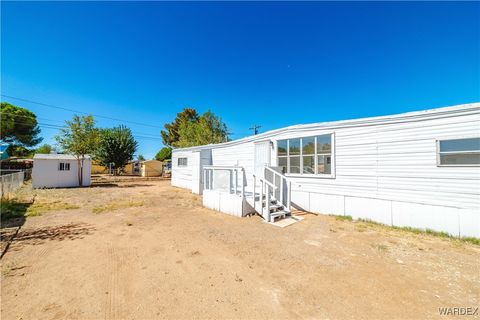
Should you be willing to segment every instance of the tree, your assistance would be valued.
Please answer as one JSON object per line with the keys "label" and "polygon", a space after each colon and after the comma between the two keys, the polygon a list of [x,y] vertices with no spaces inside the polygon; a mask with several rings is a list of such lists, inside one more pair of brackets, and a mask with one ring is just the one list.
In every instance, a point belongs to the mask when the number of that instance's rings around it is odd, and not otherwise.
{"label": "tree", "polygon": [[7,154],[12,157],[30,157],[33,155],[32,150],[29,149],[21,145],[10,144],[6,150]]}
{"label": "tree", "polygon": [[228,130],[226,125],[222,122],[220,118],[210,111],[208,111],[199,117],[197,121],[183,121],[180,125],[178,131],[179,140],[173,144],[176,147],[187,147],[217,143],[220,143],[228,141]]}
{"label": "tree", "polygon": [[50,154],[53,149],[49,144],[45,144],[41,146],[34,151],[35,153],[44,154]]}
{"label": "tree", "polygon": [[144,156],[142,155],[138,155],[137,158],[138,161],[145,161],[146,160]]}
{"label": "tree", "polygon": [[99,135],[99,131],[95,126],[95,122],[93,116],[82,116],[74,115],[71,121],[67,121],[65,126],[55,138],[59,145],[63,150],[65,152],[73,155],[77,158],[78,164],[78,173],[79,185],[83,187],[83,172],[85,156],[88,154],[93,154],[97,146]]}
{"label": "tree", "polygon": [[161,134],[164,146],[174,146],[179,139],[179,129],[181,124],[185,122],[194,122],[198,121],[199,116],[196,110],[191,108],[183,108],[185,109],[177,114],[175,119],[172,123],[166,124],[164,126],[166,130],[161,130]]}
{"label": "tree", "polygon": [[164,147],[156,154],[155,159],[159,161],[164,161],[170,159],[171,159],[172,155],[172,148],[170,147]]}
{"label": "tree", "polygon": [[1,103],[0,128],[0,140],[14,146],[20,146],[25,148],[34,146],[41,142],[42,138],[38,137],[40,131],[35,114],[29,110],[4,102]]}
{"label": "tree", "polygon": [[109,129],[105,129],[101,130],[99,142],[95,155],[95,159],[103,166],[107,167],[111,164],[115,174],[118,174],[122,168],[130,162],[133,158],[134,154],[137,149],[138,143],[136,142],[130,129],[122,125]]}

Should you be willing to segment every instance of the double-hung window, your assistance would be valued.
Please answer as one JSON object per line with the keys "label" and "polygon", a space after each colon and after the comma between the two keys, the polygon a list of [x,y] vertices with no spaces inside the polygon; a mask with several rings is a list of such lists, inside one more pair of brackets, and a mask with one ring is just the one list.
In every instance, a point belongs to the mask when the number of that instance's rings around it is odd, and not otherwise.
{"label": "double-hung window", "polygon": [[296,138],[277,141],[277,152],[278,166],[282,168],[283,172],[289,174],[314,175],[332,175],[332,156],[333,134],[324,135]]}
{"label": "double-hung window", "polygon": [[59,165],[58,170],[61,171],[69,171],[70,169],[70,163],[66,162],[68,163],[60,162]]}
{"label": "double-hung window", "polygon": [[480,138],[465,138],[461,139],[437,140],[438,156],[438,165],[443,166],[480,166]]}

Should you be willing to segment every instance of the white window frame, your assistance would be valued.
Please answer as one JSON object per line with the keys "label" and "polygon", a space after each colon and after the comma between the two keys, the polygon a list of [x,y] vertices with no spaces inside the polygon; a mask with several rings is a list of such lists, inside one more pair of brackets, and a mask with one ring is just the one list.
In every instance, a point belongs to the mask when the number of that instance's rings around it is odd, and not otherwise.
{"label": "white window frame", "polygon": [[[287,156],[280,156],[287,158],[287,171],[284,176],[293,177],[306,177],[311,178],[332,179],[336,179],[336,159],[335,136],[335,132],[325,132],[316,134],[301,136],[295,136],[282,138],[275,141],[275,160],[278,167],[278,141],[287,140]],[[314,164],[315,170],[317,170],[318,164],[318,158],[316,138],[317,136],[321,136],[324,135],[331,135],[331,174],[325,174],[319,173],[311,174],[303,173],[303,142],[302,138],[306,138],[315,137],[315,145]],[[289,139],[300,139],[300,173],[289,173],[290,163],[290,157],[289,152],[290,146]]]}
{"label": "white window frame", "polygon": [[441,138],[435,140],[436,146],[436,157],[437,167],[480,167],[480,164],[441,164],[440,154],[463,154],[476,153],[480,152],[478,150],[470,151],[456,151],[440,152],[440,142],[443,141],[457,140],[466,139],[476,139],[480,138],[480,137],[476,136],[461,136],[457,137]]}
{"label": "white window frame", "polygon": [[[70,171],[70,163],[68,162],[60,162],[58,163],[58,167],[57,171]],[[62,166],[63,164],[63,168],[62,170]]]}
{"label": "white window frame", "polygon": [[[188,157],[178,157],[177,160],[177,166],[180,167],[187,167],[188,165]],[[179,161],[184,159],[185,160],[185,164],[181,164],[180,162],[182,161]]]}

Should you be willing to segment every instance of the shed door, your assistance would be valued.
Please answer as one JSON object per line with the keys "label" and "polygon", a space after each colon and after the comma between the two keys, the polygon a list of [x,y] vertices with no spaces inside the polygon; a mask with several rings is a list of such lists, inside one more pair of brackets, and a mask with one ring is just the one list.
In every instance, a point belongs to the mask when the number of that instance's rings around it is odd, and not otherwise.
{"label": "shed door", "polygon": [[255,143],[254,158],[255,171],[255,175],[258,177],[264,177],[264,170],[263,170],[265,166],[270,166],[271,162],[271,153],[270,141],[261,141],[263,142],[259,142]]}

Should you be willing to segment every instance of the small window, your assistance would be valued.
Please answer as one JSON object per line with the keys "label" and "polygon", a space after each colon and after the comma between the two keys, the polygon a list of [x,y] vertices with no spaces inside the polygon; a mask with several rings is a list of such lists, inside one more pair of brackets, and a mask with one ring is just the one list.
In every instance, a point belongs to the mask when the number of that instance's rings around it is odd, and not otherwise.
{"label": "small window", "polygon": [[184,157],[185,158],[178,158],[178,162],[177,163],[179,167],[183,167],[187,166],[188,162],[188,158]]}
{"label": "small window", "polygon": [[59,165],[58,170],[61,171],[70,171],[70,163],[68,163],[60,162]]}
{"label": "small window", "polygon": [[446,166],[480,166],[480,138],[468,138],[464,139],[438,140],[438,164]]}

